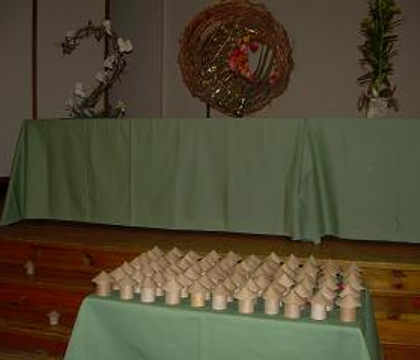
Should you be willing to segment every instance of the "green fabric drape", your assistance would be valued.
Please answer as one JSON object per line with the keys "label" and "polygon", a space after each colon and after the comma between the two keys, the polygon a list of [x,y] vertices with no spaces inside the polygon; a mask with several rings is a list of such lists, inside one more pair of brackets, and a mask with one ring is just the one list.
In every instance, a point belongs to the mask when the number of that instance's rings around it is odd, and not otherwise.
{"label": "green fabric drape", "polygon": [[5,225],[24,219],[56,219],[130,226],[253,233],[283,235],[298,239],[317,241],[325,234],[354,239],[419,242],[420,222],[416,221],[416,213],[420,206],[420,193],[417,189],[420,179],[419,141],[420,122],[415,120],[319,119],[247,119],[136,119],[114,120],[45,120],[24,122],[16,149],[11,180],[1,223]]}
{"label": "green fabric drape", "polygon": [[117,359],[124,360],[152,359],[157,360],[195,360],[199,359],[214,360],[229,360],[233,359],[252,360],[270,360],[274,359],[293,360],[299,359],[312,360],[381,360],[381,353],[368,295],[364,294],[363,307],[359,312],[358,322],[346,324],[339,321],[337,308],[332,312],[328,320],[320,322],[309,319],[307,310],[299,320],[286,320],[282,315],[268,316],[263,314],[261,301],[253,315],[238,315],[233,303],[227,311],[217,312],[211,311],[209,304],[205,309],[196,310],[190,307],[186,302],[179,306],[173,307],[165,305],[161,300],[154,304],[141,304],[137,298],[127,302],[117,300],[115,293],[112,298],[101,299],[93,295],[85,299],[80,309],[67,351],[65,360]]}

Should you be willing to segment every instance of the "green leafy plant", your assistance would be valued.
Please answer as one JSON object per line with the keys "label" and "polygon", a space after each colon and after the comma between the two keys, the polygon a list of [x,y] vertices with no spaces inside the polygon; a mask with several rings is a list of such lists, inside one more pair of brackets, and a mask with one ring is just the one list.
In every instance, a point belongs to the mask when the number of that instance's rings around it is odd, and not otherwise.
{"label": "green leafy plant", "polygon": [[367,87],[367,90],[362,92],[360,96],[358,105],[359,111],[368,108],[371,97],[387,99],[387,103],[388,107],[398,110],[398,103],[394,96],[396,87],[391,85],[389,78],[393,73],[394,69],[392,60],[398,53],[394,46],[399,37],[395,32],[396,27],[402,24],[401,9],[396,5],[394,0],[369,0],[369,7],[368,16],[362,20],[360,27],[361,33],[365,38],[364,43],[358,47],[362,54],[360,63],[367,72],[363,75],[357,78],[357,82],[362,86]]}

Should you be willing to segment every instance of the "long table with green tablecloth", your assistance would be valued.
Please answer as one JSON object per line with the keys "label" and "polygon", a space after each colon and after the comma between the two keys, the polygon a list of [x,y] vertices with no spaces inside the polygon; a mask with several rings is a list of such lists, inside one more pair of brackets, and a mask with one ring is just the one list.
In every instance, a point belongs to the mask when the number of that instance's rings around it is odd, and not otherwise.
{"label": "long table with green tablecloth", "polygon": [[111,298],[87,297],[82,304],[75,324],[66,354],[65,360],[90,360],[94,359],[109,360],[225,360],[239,359],[244,360],[294,360],[298,359],[313,360],[381,360],[381,353],[371,306],[368,294],[363,295],[363,305],[358,314],[358,320],[353,323],[344,323],[339,321],[337,308],[330,314],[328,320],[322,321],[310,320],[307,309],[300,320],[285,319],[281,313],[277,315],[263,315],[261,301],[255,313],[250,315],[237,314],[234,303],[227,310],[216,312],[211,310],[209,305],[205,308],[197,309],[191,308],[186,300],[181,306],[166,306],[161,299],[155,304],[141,304],[138,298],[128,301],[120,301],[115,294]]}
{"label": "long table with green tablecloth", "polygon": [[351,239],[420,242],[420,221],[416,218],[420,207],[420,120],[317,119],[136,119],[114,120],[44,120],[24,122],[16,148],[13,168],[1,224],[6,225],[24,219],[48,219],[158,228],[218,231],[280,235],[298,239],[318,241],[326,234]]}

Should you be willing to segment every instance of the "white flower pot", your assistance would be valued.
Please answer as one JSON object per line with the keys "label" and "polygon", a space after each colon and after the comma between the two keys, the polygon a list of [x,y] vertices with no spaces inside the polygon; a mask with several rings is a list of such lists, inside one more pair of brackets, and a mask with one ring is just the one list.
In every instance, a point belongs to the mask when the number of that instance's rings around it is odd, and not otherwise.
{"label": "white flower pot", "polygon": [[388,107],[389,99],[387,98],[377,97],[374,97],[370,98],[369,103],[367,110],[366,117],[369,118],[381,118],[385,117],[388,113]]}

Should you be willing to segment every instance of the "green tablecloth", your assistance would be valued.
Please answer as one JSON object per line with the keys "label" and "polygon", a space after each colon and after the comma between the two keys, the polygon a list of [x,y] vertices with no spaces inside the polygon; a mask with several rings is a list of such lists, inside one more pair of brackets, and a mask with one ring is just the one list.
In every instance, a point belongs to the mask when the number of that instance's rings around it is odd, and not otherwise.
{"label": "green tablecloth", "polygon": [[195,310],[186,305],[172,307],[162,304],[141,304],[138,299],[127,302],[117,300],[114,294],[113,298],[100,298],[93,296],[86,298],[81,306],[66,354],[65,360],[90,360],[94,359],[109,360],[228,360],[236,359],[247,360],[294,360],[298,359],[313,360],[381,360],[381,353],[369,298],[366,294],[356,323],[350,324],[341,323],[337,318],[338,314],[335,309],[328,321],[317,322],[309,319],[306,312],[300,320],[286,320],[281,315],[271,316],[264,315],[259,307],[254,315],[238,315],[231,303],[231,309],[219,313],[213,312],[208,307],[202,310]]}
{"label": "green tablecloth", "polygon": [[420,204],[420,157],[420,122],[413,120],[310,119],[306,120],[252,119],[128,119],[124,120],[54,120],[26,121],[23,125],[17,146],[11,180],[2,219],[3,226],[24,219],[57,219],[131,226],[287,235],[293,238],[317,241],[325,234],[354,239],[420,242],[420,222],[415,220]]}

